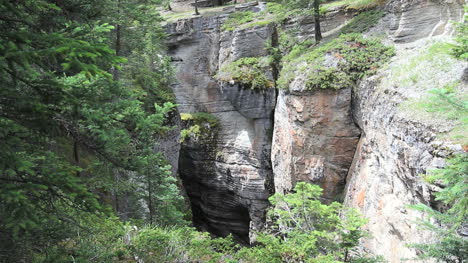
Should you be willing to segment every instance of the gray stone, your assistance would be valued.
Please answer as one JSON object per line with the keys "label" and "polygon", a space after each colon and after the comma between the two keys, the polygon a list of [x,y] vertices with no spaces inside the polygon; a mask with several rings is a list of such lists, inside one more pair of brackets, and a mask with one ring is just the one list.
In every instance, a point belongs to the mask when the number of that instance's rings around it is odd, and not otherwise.
{"label": "gray stone", "polygon": [[220,82],[214,77],[221,64],[231,62],[239,58],[266,55],[265,42],[271,37],[272,27],[242,29],[229,32],[220,32],[220,26],[225,16],[203,17],[180,21],[167,27],[169,34],[169,55],[178,59],[174,62],[178,82],[173,87],[180,112],[208,112],[216,117],[220,124],[216,134],[198,142],[189,141],[182,144],[179,172],[191,202],[195,225],[200,228],[222,236],[232,233],[239,240],[248,243],[253,230],[258,230],[262,227],[269,196],[272,189],[272,173],[270,161],[271,136],[273,112],[276,101],[276,93],[275,89],[261,90],[252,90],[239,85]]}

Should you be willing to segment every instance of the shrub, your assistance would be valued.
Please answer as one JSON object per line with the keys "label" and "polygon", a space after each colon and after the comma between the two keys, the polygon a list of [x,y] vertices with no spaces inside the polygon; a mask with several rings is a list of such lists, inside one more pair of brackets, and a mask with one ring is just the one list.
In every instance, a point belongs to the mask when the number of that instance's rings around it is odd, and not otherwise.
{"label": "shrub", "polygon": [[244,57],[246,58],[241,58],[229,64],[222,66],[217,76],[220,80],[228,82],[234,81],[253,89],[260,88],[270,88],[274,87],[274,83],[266,76],[265,72],[268,68],[271,62],[269,57]]}
{"label": "shrub", "polygon": [[[452,53],[456,58],[468,60],[468,24],[466,21],[468,19],[468,15],[465,15],[465,21],[463,22],[458,24],[457,29],[457,34],[455,38],[456,44],[453,48]],[[468,11],[468,6],[465,6],[465,12]]]}
{"label": "shrub", "polygon": [[278,82],[279,88],[287,88],[292,80],[298,75],[303,75],[305,79],[306,90],[311,90],[319,88],[329,88],[338,89],[351,86],[359,79],[368,74],[373,74],[380,65],[389,60],[390,57],[394,55],[394,49],[383,45],[380,41],[374,38],[364,38],[359,34],[345,34],[323,45],[314,48],[308,45],[300,44],[295,46],[288,55],[284,57],[282,61],[283,65]]}
{"label": "shrub", "polygon": [[374,258],[366,258],[356,255],[351,257],[349,251],[357,246],[360,238],[366,234],[360,228],[367,222],[355,210],[344,208],[341,204],[334,202],[328,205],[321,202],[322,189],[316,185],[300,182],[294,187],[294,192],[286,195],[276,194],[269,198],[273,207],[268,212],[268,225],[267,230],[259,234],[257,241],[258,245],[251,248],[243,248],[235,255],[243,262],[275,263],[288,262],[353,262],[366,259],[370,262],[380,262]]}
{"label": "shrub", "polygon": [[193,138],[191,139],[197,140],[202,137],[209,137],[214,134],[219,126],[219,120],[213,115],[208,113],[202,112],[195,113],[181,113],[181,119],[184,123],[184,127],[187,127],[181,130],[181,137],[180,141],[183,142],[188,138]]}
{"label": "shrub", "polygon": [[465,227],[468,217],[468,154],[464,153],[456,156],[448,161],[449,165],[442,169],[438,169],[431,171],[426,179],[431,182],[437,181],[444,186],[442,190],[435,194],[437,200],[450,208],[445,212],[437,211],[423,204],[412,206],[415,209],[427,212],[429,216],[441,223],[442,226],[434,224],[428,221],[421,222],[421,226],[425,229],[431,230],[437,236],[437,241],[419,244],[412,244],[412,247],[420,249],[422,253],[417,257],[420,259],[434,259],[438,262],[451,262],[456,263],[468,261],[468,240],[464,237],[460,235]]}

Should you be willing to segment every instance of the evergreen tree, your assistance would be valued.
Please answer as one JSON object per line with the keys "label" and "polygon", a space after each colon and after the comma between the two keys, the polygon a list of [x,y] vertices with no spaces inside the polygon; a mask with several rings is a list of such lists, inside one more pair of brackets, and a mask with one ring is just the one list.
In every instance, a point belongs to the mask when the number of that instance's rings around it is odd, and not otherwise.
{"label": "evergreen tree", "polygon": [[[114,174],[119,171],[131,171],[151,180],[157,187],[151,197],[158,201],[152,212],[164,207],[179,216],[175,203],[180,201],[173,179],[169,178],[166,164],[161,155],[153,152],[156,136],[171,129],[165,125],[167,116],[174,106],[166,96],[159,96],[158,90],[170,80],[166,75],[170,74],[167,60],[162,57],[156,61],[158,45],[162,38],[160,25],[154,27],[157,37],[148,33],[152,23],[135,29],[127,28],[129,32],[134,31],[132,38],[137,51],[145,51],[139,62],[128,48],[127,53],[117,52],[109,47],[111,33],[116,31],[114,20],[107,16],[112,1],[44,0],[0,1],[0,149],[0,262],[16,262],[27,261],[33,250],[37,252],[66,238],[74,237],[76,231],[85,232],[89,227],[89,218],[106,218],[113,213],[107,207],[106,195],[115,190]],[[122,71],[121,78],[113,78],[111,72]],[[147,63],[141,73],[137,69],[141,63]],[[135,20],[131,20],[132,26],[138,26]],[[148,10],[155,7],[147,5]],[[156,78],[149,83],[151,77]]]}
{"label": "evergreen tree", "polygon": [[433,242],[420,244],[414,244],[411,246],[421,250],[420,259],[435,259],[439,262],[446,262],[459,263],[468,261],[468,243],[466,230],[468,219],[468,154],[462,154],[455,157],[449,161],[449,165],[445,168],[432,171],[427,178],[430,182],[437,182],[445,187],[440,192],[436,193],[436,200],[441,202],[449,208],[445,211],[441,212],[421,204],[412,207],[425,212],[436,221],[427,221],[421,222],[421,226],[426,229],[431,230],[435,235],[437,240]]}

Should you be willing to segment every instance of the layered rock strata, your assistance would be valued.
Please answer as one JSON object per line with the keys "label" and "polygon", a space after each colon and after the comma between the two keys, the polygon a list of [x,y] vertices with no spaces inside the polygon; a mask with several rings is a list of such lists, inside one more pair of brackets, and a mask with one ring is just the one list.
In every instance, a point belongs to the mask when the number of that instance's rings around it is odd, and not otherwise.
{"label": "layered rock strata", "polygon": [[222,236],[232,233],[237,239],[249,243],[249,234],[262,226],[271,189],[272,175],[270,160],[271,135],[273,112],[276,101],[276,91],[272,89],[259,91],[245,88],[235,83],[224,83],[217,81],[214,77],[222,63],[235,60],[242,57],[253,57],[266,55],[264,44],[271,36],[272,31],[270,27],[253,28],[231,32],[220,32],[220,25],[227,15],[214,17],[200,17],[179,21],[175,24],[169,25],[169,53],[175,62],[178,83],[173,86],[180,112],[205,112],[211,114],[219,120],[219,128],[214,136],[209,136],[197,142],[189,141],[182,144],[179,172],[191,201],[195,225],[200,228]]}
{"label": "layered rock strata", "polygon": [[[215,76],[221,66],[243,57],[258,57],[267,55],[264,45],[276,33],[273,26],[258,26],[221,33],[220,28],[227,15],[187,19],[168,25],[169,39],[169,53],[173,58],[179,82],[173,86],[180,112],[209,112],[219,120],[219,128],[198,140],[189,139],[182,144],[179,172],[191,201],[195,225],[218,235],[234,234],[239,240],[248,242],[253,230],[261,228],[268,197],[274,191],[287,192],[299,181],[318,183],[325,189],[325,196],[330,200],[344,199],[346,205],[359,209],[370,221],[366,226],[372,236],[363,240],[362,247],[366,252],[383,255],[391,263],[416,256],[416,250],[408,248],[407,244],[425,241],[431,238],[429,233],[421,232],[414,223],[415,218],[424,218],[424,215],[407,208],[410,204],[423,203],[435,206],[433,195],[434,187],[425,183],[418,174],[425,172],[428,167],[442,167],[446,156],[461,150],[461,146],[439,147],[447,142],[438,141],[436,134],[440,129],[400,113],[399,105],[407,99],[420,98],[427,91],[411,85],[401,85],[394,80],[394,72],[388,69],[401,67],[398,62],[408,57],[408,52],[429,46],[419,46],[418,39],[451,34],[454,30],[449,20],[460,21],[463,15],[463,3],[459,1],[392,1],[387,3],[382,21],[371,32],[383,37],[387,44],[396,45],[397,55],[390,64],[374,76],[363,80],[357,86],[338,90],[304,91],[304,84],[298,77],[288,91],[262,90],[251,90],[234,83],[219,82]],[[352,17],[352,12],[337,9],[325,17],[323,27],[325,35],[333,33]],[[285,23],[285,29],[299,28],[297,35],[304,40],[313,36],[313,21],[304,18]],[[465,64],[440,73],[461,78]],[[444,77],[434,73],[437,83],[441,84]],[[272,80],[274,73],[269,70],[266,74]]]}
{"label": "layered rock strata", "polygon": [[417,115],[425,114],[420,110],[403,110],[402,103],[412,104],[427,96],[429,89],[440,88],[456,81],[460,81],[460,87],[466,91],[467,85],[463,78],[467,63],[450,58],[450,55],[430,54],[426,51],[451,39],[443,37],[452,34],[453,27],[448,20],[460,21],[463,13],[461,2],[403,1],[390,1],[387,5],[387,15],[375,29],[369,32],[379,34],[386,33],[394,43],[397,53],[390,64],[374,76],[361,81],[353,94],[353,118],[363,132],[347,180],[345,196],[345,205],[357,208],[370,222],[364,227],[373,235],[363,240],[362,247],[365,251],[382,256],[389,262],[401,262],[405,259],[414,259],[417,255],[417,251],[407,246],[412,243],[424,243],[430,241],[432,237],[430,233],[419,229],[416,220],[428,219],[427,215],[411,209],[409,205],[421,203],[437,208],[433,194],[436,187],[425,182],[420,175],[426,173],[427,169],[444,167],[444,158],[463,150],[460,145],[441,140],[438,134],[450,131],[452,124],[445,122],[437,123],[431,116],[427,121]]}
{"label": "layered rock strata", "polygon": [[[352,118],[351,111],[351,87],[345,89],[337,90],[328,89],[312,91],[282,91],[279,96],[275,113],[275,126],[272,145],[272,159],[274,175],[275,188],[277,192],[285,193],[292,189],[298,181],[303,181],[318,184],[323,188],[325,197],[332,200],[338,199],[344,188],[346,176],[352,161],[360,133]],[[299,81],[294,85],[301,85]]]}

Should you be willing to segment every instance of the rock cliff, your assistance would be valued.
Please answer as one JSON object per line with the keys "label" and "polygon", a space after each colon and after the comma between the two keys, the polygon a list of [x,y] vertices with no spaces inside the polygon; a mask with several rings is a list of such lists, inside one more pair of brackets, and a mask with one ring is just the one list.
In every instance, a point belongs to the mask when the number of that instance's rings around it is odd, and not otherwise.
{"label": "rock cliff", "polygon": [[[266,56],[265,43],[273,38],[277,28],[273,24],[243,28],[225,32],[220,29],[228,14],[207,17],[199,16],[167,24],[169,52],[176,68],[178,82],[173,87],[181,113],[209,113],[217,119],[219,124],[215,129],[186,139],[182,144],[178,171],[191,201],[195,225],[218,235],[233,233],[238,239],[248,243],[254,230],[261,229],[269,196],[274,192],[288,192],[298,180],[320,184],[325,190],[324,196],[330,200],[344,200],[346,205],[359,209],[370,222],[365,226],[373,236],[362,241],[362,249],[370,253],[383,255],[389,262],[400,262],[404,258],[414,258],[416,251],[407,247],[407,243],[418,242],[431,238],[430,234],[419,231],[413,221],[425,216],[406,207],[411,204],[421,203],[436,206],[432,194],[435,189],[421,180],[419,175],[431,167],[442,167],[446,156],[462,150],[460,145],[444,142],[437,134],[450,130],[450,125],[435,123],[419,118],[403,108],[405,102],[424,97],[428,89],[446,85],[457,79],[466,90],[465,62],[439,57],[424,64],[418,56],[440,41],[445,41],[453,32],[451,21],[460,21],[463,16],[463,1],[401,1],[391,0],[382,7],[385,14],[379,23],[366,34],[380,36],[386,44],[395,46],[396,55],[389,64],[370,77],[365,78],[355,85],[338,90],[323,89],[306,92],[299,76],[287,90],[264,89],[253,90],[234,82],[220,81],[215,77],[221,66],[241,58]],[[331,35],[352,18],[352,11],[334,10],[327,16],[323,25],[325,36]],[[313,36],[313,20],[305,18],[285,23],[284,28],[298,28],[298,37],[304,40]],[[275,81],[273,71],[269,69],[264,73],[271,81]],[[419,64],[421,68],[413,72],[405,67]],[[260,8],[253,5],[241,8]],[[441,69],[439,64],[450,65]],[[184,123],[185,128],[194,123]]]}
{"label": "rock cliff", "polygon": [[216,133],[196,142],[192,140],[182,144],[179,173],[187,190],[191,202],[195,225],[218,235],[225,235],[232,233],[238,239],[248,243],[250,233],[262,226],[269,196],[271,192],[272,173],[270,161],[271,136],[273,112],[276,101],[276,91],[272,89],[261,91],[247,89],[235,84],[219,82],[214,77],[222,63],[242,57],[262,56],[266,54],[264,44],[271,36],[271,28],[266,27],[245,29],[232,32],[220,32],[220,25],[226,15],[211,17],[200,17],[182,20],[168,26],[169,34],[169,53],[175,61],[178,82],[173,86],[180,112],[207,112],[219,120],[219,128]]}

